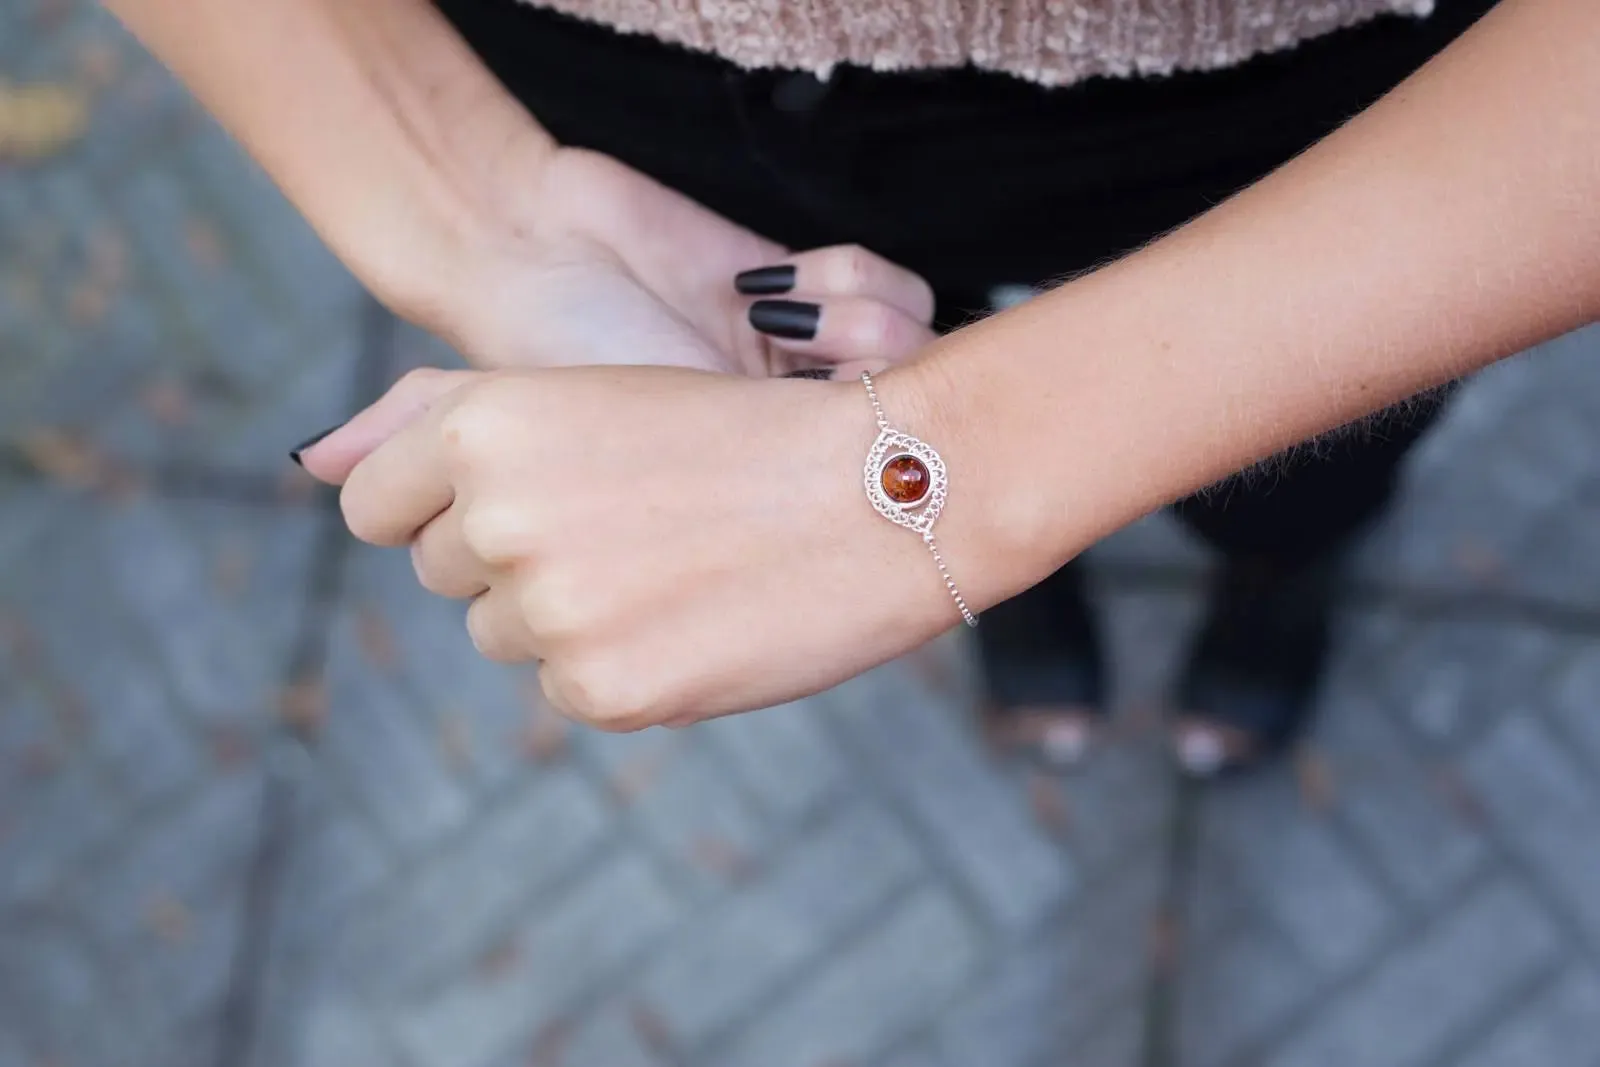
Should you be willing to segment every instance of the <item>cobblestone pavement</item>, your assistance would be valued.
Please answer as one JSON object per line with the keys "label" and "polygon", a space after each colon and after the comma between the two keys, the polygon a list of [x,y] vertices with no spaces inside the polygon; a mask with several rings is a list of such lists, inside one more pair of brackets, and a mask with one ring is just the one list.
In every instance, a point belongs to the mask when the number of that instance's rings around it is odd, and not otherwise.
{"label": "cobblestone pavement", "polygon": [[1599,629],[1600,335],[1573,336],[1484,375],[1415,457],[1402,505],[1372,538],[1351,585],[1320,733],[1295,765],[1203,794],[1174,786],[1152,732],[1205,560],[1167,523],[1142,523],[1095,554],[1120,683],[1117,738],[1085,770],[1063,782],[994,756],[974,734],[962,647],[947,642],[803,704],[680,732],[606,738],[559,728],[524,675],[477,662],[453,607],[416,591],[403,555],[357,549],[339,532],[327,499],[283,473],[285,445],[339,418],[405,365],[449,355],[382,317],[226,139],[96,9],[64,0],[0,0],[0,73],[15,81],[64,80],[96,88],[88,135],[41,165],[0,171],[0,1067],[1056,1067],[1502,1067],[1600,1064],[1600,802]]}

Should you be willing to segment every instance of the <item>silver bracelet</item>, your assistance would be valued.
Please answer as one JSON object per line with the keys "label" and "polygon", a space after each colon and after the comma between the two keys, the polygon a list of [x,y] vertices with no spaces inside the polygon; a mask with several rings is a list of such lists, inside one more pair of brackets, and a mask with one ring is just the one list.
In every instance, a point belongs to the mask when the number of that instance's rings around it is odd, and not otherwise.
{"label": "silver bracelet", "polygon": [[879,433],[868,454],[864,470],[864,486],[870,502],[880,515],[919,534],[931,553],[942,579],[962,618],[969,627],[977,627],[978,619],[969,609],[950,574],[935,541],[933,526],[946,501],[948,478],[946,467],[937,452],[929,445],[914,436],[894,429],[887,421],[870,373],[863,371],[861,377],[876,417]]}

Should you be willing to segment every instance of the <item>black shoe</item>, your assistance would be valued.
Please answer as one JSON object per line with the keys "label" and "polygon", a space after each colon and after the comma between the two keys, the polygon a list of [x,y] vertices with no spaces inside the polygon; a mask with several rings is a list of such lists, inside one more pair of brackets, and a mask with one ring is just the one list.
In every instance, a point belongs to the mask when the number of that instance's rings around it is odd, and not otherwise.
{"label": "black shoe", "polygon": [[1048,764],[1063,766],[1078,762],[1086,753],[1103,714],[1104,678],[1098,635],[1084,593],[1081,564],[1074,561],[1028,591],[983,613],[977,635],[988,699],[986,708],[992,732],[1005,745],[1029,748]]}
{"label": "black shoe", "polygon": [[1191,651],[1180,688],[1180,718],[1173,731],[1173,751],[1179,767],[1195,777],[1209,777],[1247,769],[1279,753],[1296,741],[1309,724],[1328,651],[1333,588],[1338,567],[1330,556],[1306,564],[1290,565],[1257,559],[1230,559],[1215,577],[1208,617]]}

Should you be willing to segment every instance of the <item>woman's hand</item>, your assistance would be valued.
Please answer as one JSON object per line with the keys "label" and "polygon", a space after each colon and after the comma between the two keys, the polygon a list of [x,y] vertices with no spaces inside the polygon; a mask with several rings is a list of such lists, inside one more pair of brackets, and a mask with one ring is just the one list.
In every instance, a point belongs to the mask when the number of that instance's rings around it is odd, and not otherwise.
{"label": "woman's hand", "polygon": [[[584,368],[524,372],[423,371],[408,376],[372,407],[302,455],[308,471],[342,485],[344,515],[356,536],[379,545],[410,545],[421,583],[441,595],[472,599],[466,622],[478,649],[496,661],[538,660],[547,696],[565,713],[610,731],[685,724],[715,715],[776,704],[826,688],[916,645],[960,621],[919,538],[875,515],[861,490],[861,466],[876,429],[860,384],[748,379],[668,368]],[[976,571],[977,554],[951,543],[944,548],[975,600],[985,600],[987,580]],[[889,384],[884,399],[909,412],[913,401]]]}
{"label": "woman's hand", "polygon": [[[841,365],[840,378],[905,359],[932,340],[933,293],[919,276],[857,246],[840,246],[790,255],[786,249],[753,234],[607,156],[563,148],[541,163],[523,198],[494,209],[500,221],[479,250],[474,282],[462,286],[426,319],[481,368],[542,367],[583,363],[672,365],[766,377],[804,368]],[[750,271],[792,266],[790,285],[775,284],[784,271],[764,271],[754,292],[737,280]],[[774,314],[789,328],[783,337],[769,331]],[[792,306],[773,310],[771,299],[779,295]],[[697,339],[690,347],[677,341],[688,333]]]}
{"label": "woman's hand", "polygon": [[[672,363],[763,376],[806,366],[904,355],[924,343],[931,305],[922,281],[876,257],[845,249],[811,265],[825,301],[820,332],[804,353],[770,343],[746,322],[747,302],[733,288],[738,272],[785,261],[787,250],[752,234],[607,156],[560,146],[490,72],[429,0],[288,0],[252,5],[229,0],[107,0],[107,4],[195,93],[257,160],[365,287],[398,314],[448,339],[477,366],[495,368],[581,363]],[[691,353],[672,339],[686,330],[706,341]],[[850,298],[868,298],[866,319],[849,308]],[[646,330],[610,329],[614,321]]]}

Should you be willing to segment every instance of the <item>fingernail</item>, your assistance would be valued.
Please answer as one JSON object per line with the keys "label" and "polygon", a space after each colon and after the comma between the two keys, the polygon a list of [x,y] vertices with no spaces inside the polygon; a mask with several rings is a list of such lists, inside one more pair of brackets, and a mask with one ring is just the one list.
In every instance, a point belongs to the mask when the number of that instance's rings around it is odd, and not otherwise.
{"label": "fingernail", "polygon": [[822,310],[819,304],[798,301],[765,299],[754,302],[749,309],[749,322],[756,330],[783,339],[807,341],[815,338]]}
{"label": "fingernail", "polygon": [[737,292],[747,295],[770,295],[786,293],[794,288],[796,277],[796,269],[794,265],[778,265],[743,271],[736,276],[734,282]]}
{"label": "fingernail", "polygon": [[824,380],[832,380],[834,376],[834,368],[807,368],[799,369],[786,373],[783,377],[793,379]]}
{"label": "fingernail", "polygon": [[303,466],[302,453],[321,441],[346,424],[342,422],[316,434],[295,446],[289,451],[289,457],[297,464]]}

